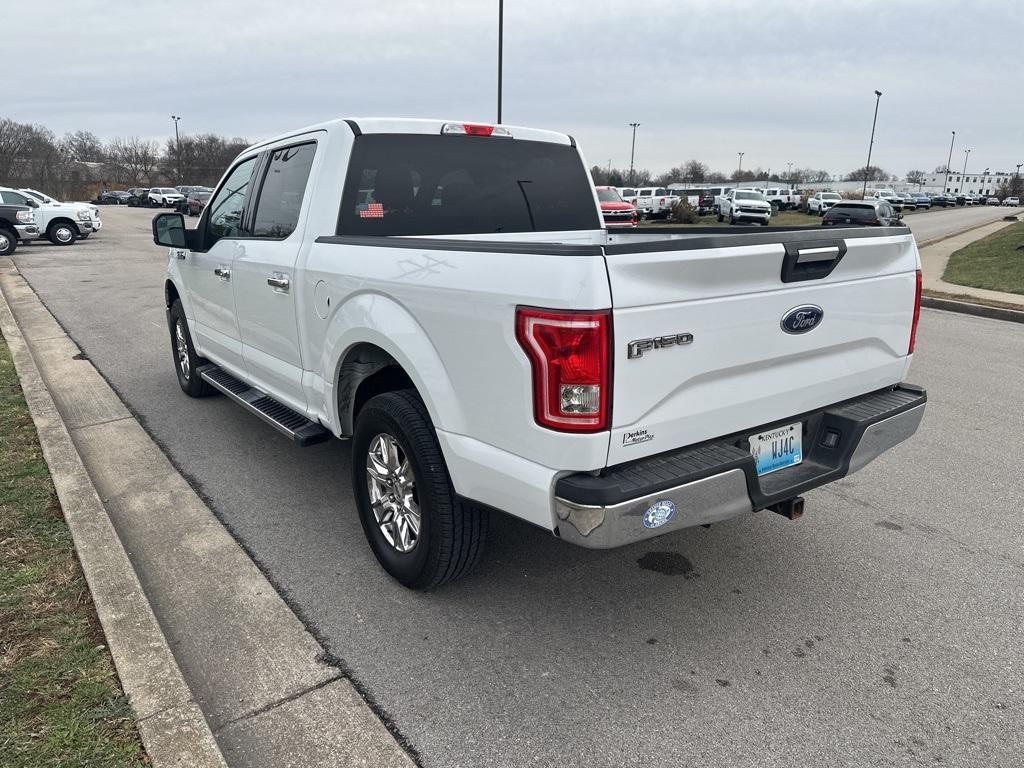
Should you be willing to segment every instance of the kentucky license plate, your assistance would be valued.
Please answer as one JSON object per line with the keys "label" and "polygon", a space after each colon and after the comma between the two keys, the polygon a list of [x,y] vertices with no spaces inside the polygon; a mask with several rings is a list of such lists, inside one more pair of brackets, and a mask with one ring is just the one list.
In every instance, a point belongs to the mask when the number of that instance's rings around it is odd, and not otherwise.
{"label": "kentucky license plate", "polygon": [[755,460],[757,473],[759,476],[802,463],[802,426],[800,422],[790,425],[753,435],[749,439],[751,453]]}

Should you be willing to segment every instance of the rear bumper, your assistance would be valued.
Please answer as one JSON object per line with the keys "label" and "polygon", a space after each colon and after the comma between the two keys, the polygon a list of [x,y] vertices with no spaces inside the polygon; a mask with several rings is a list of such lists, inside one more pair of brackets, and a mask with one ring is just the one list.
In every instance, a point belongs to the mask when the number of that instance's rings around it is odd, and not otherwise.
{"label": "rear bumper", "polygon": [[[581,473],[559,478],[555,488],[555,507],[560,538],[587,548],[608,548],[628,544],[683,528],[708,524],[762,509],[853,473],[915,433],[923,416],[927,396],[924,390],[910,385],[899,385],[772,425],[763,425],[736,435],[608,468],[597,476]],[[749,435],[799,420],[804,424],[804,461],[799,465],[759,477],[745,441]],[[834,446],[828,446],[826,437],[838,433]]]}

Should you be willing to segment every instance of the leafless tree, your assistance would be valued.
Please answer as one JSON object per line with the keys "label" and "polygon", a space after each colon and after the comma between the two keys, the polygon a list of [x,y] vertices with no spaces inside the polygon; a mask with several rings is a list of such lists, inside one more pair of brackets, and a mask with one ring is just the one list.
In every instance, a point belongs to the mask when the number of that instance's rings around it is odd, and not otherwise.
{"label": "leafless tree", "polygon": [[134,137],[123,138],[119,137],[111,141],[107,147],[109,175],[118,182],[133,186],[141,186],[151,183],[159,161],[158,146],[156,142]]}

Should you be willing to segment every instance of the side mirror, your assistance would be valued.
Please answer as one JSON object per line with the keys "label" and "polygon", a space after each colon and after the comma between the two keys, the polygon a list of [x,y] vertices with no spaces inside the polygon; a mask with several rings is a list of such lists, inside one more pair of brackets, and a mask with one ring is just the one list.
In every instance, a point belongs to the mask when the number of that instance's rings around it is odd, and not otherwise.
{"label": "side mirror", "polygon": [[174,248],[188,248],[184,218],[181,213],[161,213],[154,217],[152,224],[154,242],[158,245]]}
{"label": "side mirror", "polygon": [[35,199],[31,197],[26,197],[26,204],[30,207],[36,209],[40,207],[39,203]]}

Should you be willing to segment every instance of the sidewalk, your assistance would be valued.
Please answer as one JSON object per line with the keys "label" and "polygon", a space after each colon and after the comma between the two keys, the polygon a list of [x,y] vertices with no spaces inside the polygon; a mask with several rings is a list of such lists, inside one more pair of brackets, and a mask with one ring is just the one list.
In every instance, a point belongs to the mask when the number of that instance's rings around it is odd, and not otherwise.
{"label": "sidewalk", "polygon": [[945,282],[942,277],[949,259],[954,252],[1011,224],[1013,222],[999,221],[957,235],[920,249],[923,273],[923,289],[955,296],[965,302],[975,300],[999,303],[1016,307],[1024,312],[1024,295],[982,289]]}

